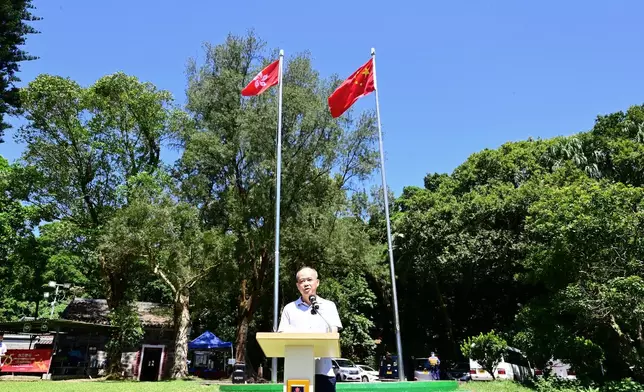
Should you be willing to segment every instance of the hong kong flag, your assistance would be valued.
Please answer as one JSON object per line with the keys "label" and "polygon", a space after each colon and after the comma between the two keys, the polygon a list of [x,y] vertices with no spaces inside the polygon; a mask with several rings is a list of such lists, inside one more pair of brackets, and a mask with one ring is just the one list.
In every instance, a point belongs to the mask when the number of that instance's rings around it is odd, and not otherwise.
{"label": "hong kong flag", "polygon": [[277,84],[278,84],[279,72],[279,60],[276,60],[261,71],[254,77],[251,81],[242,91],[242,96],[255,96],[261,94],[269,88]]}

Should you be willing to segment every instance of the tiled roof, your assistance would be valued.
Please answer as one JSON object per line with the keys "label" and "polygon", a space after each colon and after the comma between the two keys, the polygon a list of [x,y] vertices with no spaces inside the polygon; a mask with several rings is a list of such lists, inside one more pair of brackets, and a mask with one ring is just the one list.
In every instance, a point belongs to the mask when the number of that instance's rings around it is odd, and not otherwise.
{"label": "tiled roof", "polygon": [[[62,319],[105,325],[109,325],[109,308],[106,299],[92,299],[76,298],[67,306],[62,315]],[[173,326],[172,308],[169,306],[148,302],[136,302],[135,305],[140,320],[143,326],[148,327],[169,327]]]}

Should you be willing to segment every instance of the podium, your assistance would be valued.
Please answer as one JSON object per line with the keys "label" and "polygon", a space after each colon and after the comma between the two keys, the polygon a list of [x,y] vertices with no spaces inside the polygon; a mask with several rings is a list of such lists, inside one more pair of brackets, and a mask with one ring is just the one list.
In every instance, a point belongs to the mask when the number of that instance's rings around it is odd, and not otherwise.
{"label": "podium", "polygon": [[257,333],[256,338],[265,355],[270,358],[285,358],[284,373],[284,392],[315,392],[315,358],[329,358],[340,357],[339,333],[318,333],[282,332],[280,333]]}

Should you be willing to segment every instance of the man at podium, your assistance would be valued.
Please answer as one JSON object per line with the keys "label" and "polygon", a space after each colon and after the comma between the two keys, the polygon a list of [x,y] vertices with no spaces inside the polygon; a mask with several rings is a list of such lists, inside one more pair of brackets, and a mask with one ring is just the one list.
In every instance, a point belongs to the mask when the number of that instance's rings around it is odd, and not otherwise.
{"label": "man at podium", "polygon": [[[342,326],[335,304],[331,301],[317,297],[317,290],[319,283],[317,271],[309,267],[304,267],[296,273],[296,284],[301,297],[285,306],[281,315],[278,332],[337,332]],[[315,392],[335,392],[336,377],[333,370],[331,358],[320,358],[315,360]]]}

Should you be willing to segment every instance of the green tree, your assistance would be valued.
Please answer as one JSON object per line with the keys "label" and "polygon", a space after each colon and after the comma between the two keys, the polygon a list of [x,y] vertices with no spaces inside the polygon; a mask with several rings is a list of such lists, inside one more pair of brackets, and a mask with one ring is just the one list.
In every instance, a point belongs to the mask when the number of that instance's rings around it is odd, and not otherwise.
{"label": "green tree", "polygon": [[[268,60],[263,55],[263,43],[251,34],[243,38],[230,36],[222,46],[206,46],[206,62],[198,66],[194,63],[189,69],[187,108],[196,122],[196,130],[179,135],[179,142],[186,149],[177,167],[185,199],[199,207],[207,227],[216,229],[234,236],[234,267],[231,282],[236,288],[236,338],[237,360],[245,360],[248,333],[262,298],[270,298],[271,279],[274,262],[275,155],[277,95],[275,89],[249,99],[241,98],[240,90]],[[284,75],[283,140],[283,161],[281,207],[282,229],[285,237],[301,223],[328,213],[340,214],[346,212],[328,207],[343,205],[350,184],[368,177],[378,161],[374,146],[376,126],[374,116],[369,114],[335,120],[329,115],[326,99],[338,81],[321,79],[313,69],[309,56],[301,55],[286,61]],[[301,244],[292,250],[285,240],[282,256],[285,263],[310,263],[316,253],[300,251],[309,243],[303,237]],[[271,309],[268,301],[265,309]]]}
{"label": "green tree", "polygon": [[86,262],[88,257],[80,252],[74,252],[73,247],[77,242],[78,232],[70,228],[66,222],[42,223],[54,218],[50,206],[30,203],[28,196],[42,185],[42,179],[33,167],[24,167],[18,164],[9,165],[5,159],[0,157],[0,273],[2,281],[0,291],[1,318],[11,320],[26,316],[31,317],[49,317],[50,313],[45,307],[39,307],[43,301],[43,293],[48,290],[45,286],[48,281],[53,280],[72,284],[74,294],[80,294],[79,289],[91,289],[95,268]]}
{"label": "green tree", "polygon": [[643,179],[644,106],[633,106],[627,111],[598,117],[593,129],[568,137],[507,143],[497,149],[487,149],[472,155],[449,175],[430,174],[425,179],[425,188],[407,187],[392,209],[402,325],[407,354],[421,356],[436,348],[447,359],[459,359],[454,344],[480,332],[495,329],[513,337],[512,344],[522,348],[532,362],[541,368],[554,357],[572,364],[579,377],[602,378],[602,370],[611,378],[633,377],[642,380],[639,310],[642,250],[638,233],[641,229],[641,187]]}
{"label": "green tree", "polygon": [[465,358],[469,358],[475,361],[495,379],[495,372],[498,365],[501,361],[508,348],[507,342],[493,331],[484,334],[482,333],[477,336],[469,338],[461,344],[461,351]]}
{"label": "green tree", "polygon": [[330,204],[327,210],[316,209],[310,210],[297,217],[298,223],[292,225],[284,234],[285,266],[280,285],[283,289],[282,303],[286,304],[299,296],[295,283],[296,272],[306,265],[317,269],[321,282],[318,292],[321,297],[335,301],[344,328],[341,335],[341,348],[344,355],[357,361],[372,362],[375,351],[375,342],[374,338],[377,334],[375,322],[377,299],[372,282],[388,281],[388,273],[386,261],[386,249],[380,244],[374,244],[370,242],[368,226],[361,218],[350,215],[341,218],[332,212],[339,207]]}
{"label": "green tree", "polygon": [[[162,143],[183,124],[181,113],[173,108],[171,94],[119,72],[102,78],[87,89],[68,79],[49,75],[40,75],[20,92],[28,123],[17,132],[17,139],[27,145],[22,160],[35,170],[42,181],[29,195],[29,202],[38,206],[47,206],[53,210],[52,219],[64,222],[65,235],[69,241],[63,243],[60,250],[68,257],[72,254],[86,264],[91,264],[90,292],[105,295],[111,310],[121,309],[137,297],[137,292],[149,277],[146,264],[135,259],[109,257],[97,248],[102,229],[117,211],[128,204],[133,190],[129,180],[141,173],[154,173],[161,168],[160,153]],[[120,357],[109,358],[113,364],[120,363]]]}
{"label": "green tree", "polygon": [[37,178],[31,170],[23,168],[16,164],[10,165],[4,158],[0,156],[0,319],[12,320],[25,316],[34,316],[36,312],[32,305],[37,305],[42,297],[42,286],[46,260],[43,254],[41,245],[34,232],[42,220],[49,219],[48,209],[24,203],[32,187],[37,186]]}
{"label": "green tree", "polygon": [[[18,131],[18,140],[27,144],[23,157],[26,163],[33,166],[43,178],[42,185],[30,195],[30,201],[37,205],[48,205],[54,208],[54,217],[74,225],[78,233],[77,238],[83,242],[86,249],[94,250],[100,229],[119,208],[128,203],[130,177],[143,172],[153,173],[160,167],[160,151],[163,140],[171,133],[176,113],[171,106],[171,95],[167,92],[157,90],[154,86],[118,72],[102,78],[87,89],[68,79],[41,74],[22,91],[22,99],[29,123]],[[131,264],[125,261],[113,260],[109,263],[99,254],[94,254],[95,270],[103,272],[107,297],[110,305],[115,307],[127,299],[128,277],[132,275]]]}
{"label": "green tree", "polygon": [[[534,296],[534,289],[514,277],[524,269],[522,262],[526,244],[522,234],[526,210],[538,189],[531,186],[516,187],[513,183],[494,180],[488,185],[475,185],[473,189],[463,193],[463,183],[451,177],[442,179],[432,190],[408,187],[397,201],[396,210],[393,216],[394,228],[396,268],[400,281],[399,290],[402,327],[405,331],[407,352],[417,357],[427,356],[430,351],[439,351],[445,360],[459,360],[458,342],[481,331],[495,329],[504,331],[510,328],[521,305]],[[474,180],[468,175],[467,182]],[[516,178],[508,175],[508,179]]]}
{"label": "green tree", "polygon": [[20,62],[37,59],[20,48],[25,44],[26,36],[37,32],[28,22],[40,20],[30,12],[34,8],[31,0],[3,0],[0,4],[0,19],[2,23],[0,27],[0,69],[0,143],[3,142],[4,131],[11,126],[4,121],[6,115],[14,115],[20,113],[20,100],[19,89],[15,86],[20,80],[16,75],[20,68]]}
{"label": "green tree", "polygon": [[[607,181],[598,182],[581,176],[578,181],[563,186],[543,188],[541,199],[532,205],[526,227],[530,242],[526,263],[528,270],[525,278],[533,282],[542,282],[545,290],[541,301],[530,303],[525,318],[532,319],[531,313],[550,309],[549,319],[561,334],[586,340],[601,349],[599,353],[594,349],[584,358],[581,350],[568,351],[570,339],[548,340],[567,344],[553,345],[552,350],[559,358],[568,359],[584,373],[598,372],[604,354],[608,362],[605,368],[611,377],[642,376],[644,342],[640,333],[644,321],[641,305],[644,298],[641,263],[644,247],[638,234],[644,222],[641,210],[644,194],[641,189]],[[538,334],[535,338],[544,340],[543,329],[537,324],[529,323]]]}
{"label": "green tree", "polygon": [[177,202],[170,192],[148,175],[139,175],[136,179],[129,205],[119,210],[108,223],[99,248],[106,258],[120,260],[145,260],[148,264],[151,272],[158,276],[173,294],[175,338],[174,363],[171,372],[171,378],[183,378],[188,375],[187,362],[189,330],[191,321],[190,312],[190,299],[193,288],[200,280],[204,278],[228,256],[227,252],[230,247],[227,236],[215,230],[203,230],[198,209],[183,202]]}
{"label": "green tree", "polygon": [[111,311],[109,315],[110,325],[114,327],[111,332],[110,338],[106,345],[107,354],[109,359],[108,362],[108,379],[121,379],[121,354],[124,349],[129,349],[137,347],[144,335],[144,331],[136,309],[131,303],[123,303]]}

